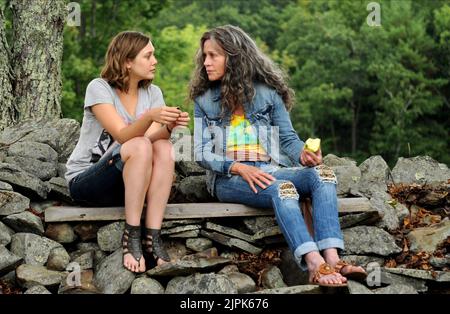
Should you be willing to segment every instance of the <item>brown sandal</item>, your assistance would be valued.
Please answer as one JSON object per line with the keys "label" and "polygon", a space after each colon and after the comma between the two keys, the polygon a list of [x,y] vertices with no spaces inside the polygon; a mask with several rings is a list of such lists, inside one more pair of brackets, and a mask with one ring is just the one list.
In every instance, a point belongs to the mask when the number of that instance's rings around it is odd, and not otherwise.
{"label": "brown sandal", "polygon": [[346,262],[342,260],[340,260],[335,266],[335,271],[339,273],[348,279],[356,281],[363,282],[366,280],[368,273],[364,270],[356,270],[345,272],[343,272],[343,269],[348,266],[351,268],[359,267],[360,266],[353,265]]}
{"label": "brown sandal", "polygon": [[311,284],[315,284],[320,286],[329,287],[346,287],[347,283],[332,283],[330,284],[318,282],[321,277],[335,273],[337,273],[334,268],[330,265],[326,263],[322,263],[319,267],[314,274],[313,278],[312,279]]}

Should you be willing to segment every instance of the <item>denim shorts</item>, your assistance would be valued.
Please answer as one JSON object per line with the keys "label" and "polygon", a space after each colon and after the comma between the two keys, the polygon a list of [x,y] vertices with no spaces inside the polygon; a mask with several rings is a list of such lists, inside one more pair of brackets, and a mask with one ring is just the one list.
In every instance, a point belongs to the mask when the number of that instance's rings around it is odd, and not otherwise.
{"label": "denim shorts", "polygon": [[70,194],[73,200],[80,205],[85,206],[101,207],[114,206],[124,206],[125,190],[122,174],[124,164],[121,159],[120,152],[120,145],[104,156],[96,163],[89,168],[72,179],[69,184],[69,188]]}

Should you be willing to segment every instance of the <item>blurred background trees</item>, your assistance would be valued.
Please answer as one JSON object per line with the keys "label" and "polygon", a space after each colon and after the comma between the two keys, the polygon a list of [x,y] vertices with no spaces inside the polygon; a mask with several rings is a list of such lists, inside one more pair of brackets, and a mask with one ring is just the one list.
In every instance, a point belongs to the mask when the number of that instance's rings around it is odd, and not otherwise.
{"label": "blurred background trees", "polygon": [[[107,0],[81,0],[81,26],[64,28],[64,52],[62,66],[62,115],[81,121],[85,88],[90,81],[99,75],[108,43],[114,35],[123,30],[136,30],[144,32],[152,37],[159,63],[155,83],[162,89],[167,104],[179,106],[192,113],[192,103],[186,101],[188,84],[194,65],[194,58],[201,34],[209,28],[225,24],[237,25],[254,37],[260,48],[269,55],[289,74],[291,87],[295,90],[297,102],[291,114],[292,121],[301,138],[321,137],[323,152],[352,157],[360,162],[369,156],[379,154],[392,166],[399,156],[429,155],[441,162],[450,163],[450,0],[377,0],[381,7],[381,27],[371,27],[366,22],[368,0],[248,0],[141,0],[129,1]],[[10,19],[5,12],[5,33],[11,32]],[[0,0],[0,5],[5,6],[8,1]]]}

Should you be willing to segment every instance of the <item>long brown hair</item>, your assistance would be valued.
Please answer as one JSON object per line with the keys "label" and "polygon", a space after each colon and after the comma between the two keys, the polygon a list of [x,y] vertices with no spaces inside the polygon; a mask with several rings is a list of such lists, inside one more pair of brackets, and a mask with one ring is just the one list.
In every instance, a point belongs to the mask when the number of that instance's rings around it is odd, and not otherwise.
{"label": "long brown hair", "polygon": [[[144,47],[151,41],[150,37],[139,32],[131,31],[124,31],[115,36],[110,43],[105,56],[105,63],[100,76],[107,81],[113,87],[117,88],[123,92],[128,92],[129,88],[129,82],[130,76],[125,64],[127,60],[133,60]],[[151,80],[141,80],[138,85],[138,87],[146,88],[151,84]]]}
{"label": "long brown hair", "polygon": [[203,94],[217,82],[213,82],[209,81],[204,64],[205,58],[203,54],[204,44],[206,40],[210,40],[216,43],[222,48],[225,53],[226,68],[224,77],[221,80],[221,102],[222,108],[234,112],[238,105],[242,105],[247,102],[250,103],[255,95],[254,81],[264,83],[275,90],[282,97],[285,107],[289,110],[292,108],[294,100],[294,92],[286,83],[287,77],[285,73],[268,57],[257,47],[255,43],[243,30],[238,27],[230,25],[218,27],[204,33],[200,41],[200,47],[197,53],[196,60],[196,67],[190,85],[190,91],[189,98],[193,101],[197,97]]}

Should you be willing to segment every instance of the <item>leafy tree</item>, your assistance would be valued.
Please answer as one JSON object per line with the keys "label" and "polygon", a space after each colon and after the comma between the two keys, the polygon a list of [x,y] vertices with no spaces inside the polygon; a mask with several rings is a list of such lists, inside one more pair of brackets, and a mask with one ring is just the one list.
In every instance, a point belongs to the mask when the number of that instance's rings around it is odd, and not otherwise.
{"label": "leafy tree", "polygon": [[[107,45],[113,36],[122,30],[139,30],[151,35],[154,42],[159,63],[155,83],[162,88],[167,104],[179,106],[188,111],[192,110],[192,104],[185,102],[189,80],[194,66],[193,62],[201,34],[209,28],[226,24],[233,24],[241,27],[255,39],[260,47],[288,72],[291,86],[296,91],[297,103],[290,115],[301,138],[316,136],[323,138],[323,152],[351,156],[361,161],[373,154],[380,154],[393,166],[398,156],[428,154],[440,161],[450,163],[448,134],[450,127],[450,32],[450,4],[448,0],[378,0],[381,6],[381,27],[370,27],[366,24],[368,0],[263,0],[259,1],[223,0],[139,0],[125,3],[115,0],[80,0],[83,24],[79,27],[66,27],[64,35],[63,84],[63,97],[62,108],[64,116],[81,119],[85,88],[89,81],[99,75]],[[12,36],[10,18],[6,14],[5,31],[8,40]],[[5,4],[5,0],[0,0],[0,5]]]}

